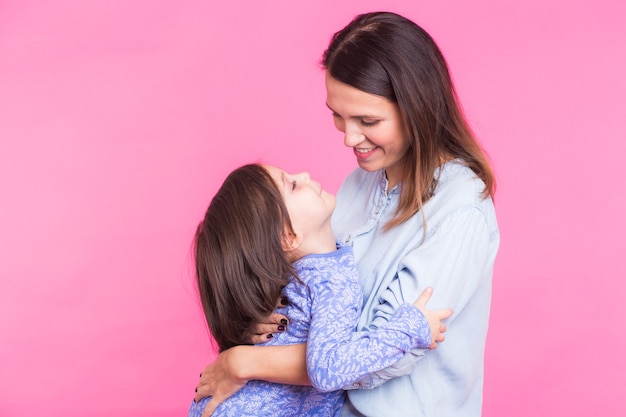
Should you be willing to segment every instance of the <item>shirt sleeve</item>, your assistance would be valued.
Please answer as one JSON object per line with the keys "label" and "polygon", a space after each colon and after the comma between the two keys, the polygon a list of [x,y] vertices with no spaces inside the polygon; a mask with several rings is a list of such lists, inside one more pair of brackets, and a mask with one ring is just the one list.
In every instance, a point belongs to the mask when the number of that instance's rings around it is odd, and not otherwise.
{"label": "shirt sleeve", "polygon": [[311,324],[307,345],[307,368],[312,385],[322,391],[334,391],[352,383],[370,373],[386,368],[401,358],[408,351],[414,348],[428,346],[431,338],[429,326],[423,314],[414,305],[402,304],[389,318],[388,322],[383,324],[375,331],[363,333],[353,340],[353,334],[360,312],[362,301],[362,293],[353,259],[350,264],[331,270],[326,269],[321,271],[313,285],[309,284],[312,299]]}
{"label": "shirt sleeve", "polygon": [[[429,286],[433,286],[433,294],[427,305],[429,309],[453,308],[454,314],[445,322],[450,329],[454,324],[454,320],[470,300],[487,275],[490,279],[491,274],[485,274],[486,269],[490,271],[493,260],[489,254],[490,235],[488,225],[481,211],[474,206],[459,209],[444,220],[427,231],[427,237],[423,243],[412,251],[400,262],[398,270],[389,286],[379,295],[379,304],[375,307],[373,318],[369,326],[369,331],[374,331],[385,326],[400,305],[414,302],[424,289]],[[352,385],[343,388],[369,389],[380,385],[390,379],[410,374],[417,362],[426,355],[429,349],[413,349],[389,367],[365,376]]]}

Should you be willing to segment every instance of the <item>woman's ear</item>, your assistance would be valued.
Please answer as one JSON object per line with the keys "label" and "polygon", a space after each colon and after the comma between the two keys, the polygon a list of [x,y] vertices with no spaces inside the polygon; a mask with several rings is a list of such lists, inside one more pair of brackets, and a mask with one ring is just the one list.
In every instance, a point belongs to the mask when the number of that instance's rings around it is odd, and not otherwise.
{"label": "woman's ear", "polygon": [[285,252],[290,252],[298,249],[301,244],[303,239],[301,235],[288,232],[283,235],[282,247]]}

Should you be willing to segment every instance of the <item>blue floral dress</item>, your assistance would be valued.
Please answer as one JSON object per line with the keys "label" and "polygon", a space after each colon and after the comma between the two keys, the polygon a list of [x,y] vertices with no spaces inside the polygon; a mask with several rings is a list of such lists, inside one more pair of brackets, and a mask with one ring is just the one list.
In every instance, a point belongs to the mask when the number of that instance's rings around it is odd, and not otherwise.
{"label": "blue floral dress", "polygon": [[[405,352],[415,348],[429,346],[431,339],[429,326],[419,309],[406,303],[399,307],[387,324],[381,326],[375,331],[357,334],[355,330],[363,301],[363,297],[351,247],[341,247],[334,253],[308,255],[294,263],[297,273],[303,284],[293,279],[285,288],[283,294],[289,301],[289,305],[276,311],[289,317],[289,324],[285,332],[279,334],[263,345],[282,345],[307,343],[307,367],[312,387],[277,384],[257,380],[249,381],[242,389],[219,406],[212,416],[244,417],[249,416],[295,417],[306,416],[337,416],[344,402],[344,387],[348,387],[369,374],[390,366],[404,356]],[[210,397],[191,405],[188,417],[200,417]]]}

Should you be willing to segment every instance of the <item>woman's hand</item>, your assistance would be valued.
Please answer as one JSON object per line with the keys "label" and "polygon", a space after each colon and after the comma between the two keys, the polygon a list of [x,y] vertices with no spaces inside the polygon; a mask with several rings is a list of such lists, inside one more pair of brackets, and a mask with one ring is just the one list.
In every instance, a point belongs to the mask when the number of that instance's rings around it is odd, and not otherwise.
{"label": "woman's hand", "polygon": [[201,417],[209,417],[221,403],[236,393],[246,384],[246,380],[237,375],[237,347],[234,347],[219,354],[214,362],[208,365],[200,375],[200,380],[196,389],[196,393],[194,399],[196,402],[207,396],[212,396],[212,399],[208,403]]}
{"label": "woman's hand", "polygon": [[270,339],[274,337],[274,333],[284,332],[288,323],[288,319],[284,315],[275,313],[266,317],[263,323],[258,323],[254,326],[252,326],[252,335],[250,338],[250,343],[255,345],[267,342]]}
{"label": "woman's hand", "polygon": [[[252,344],[258,344],[265,343],[274,336],[274,333],[284,332],[288,323],[288,318],[281,314],[275,313],[267,316],[262,323],[258,323],[254,326],[252,326],[252,335],[249,342]],[[288,299],[281,297],[278,301],[277,308],[285,308],[288,304]]]}
{"label": "woman's hand", "polygon": [[432,287],[427,287],[420,295],[414,304],[424,315],[428,322],[431,332],[431,342],[430,349],[434,349],[437,347],[437,343],[443,342],[445,338],[443,334],[447,329],[445,324],[441,321],[450,317],[453,313],[453,309],[429,310],[425,306],[432,294]]}
{"label": "woman's hand", "polygon": [[202,416],[209,417],[221,403],[236,393],[250,380],[262,380],[281,384],[304,385],[310,385],[306,365],[306,344],[297,344],[295,345],[273,346],[262,347],[242,345],[231,348],[219,354],[215,361],[206,367],[200,376],[194,401],[199,401],[206,396],[212,396]]}

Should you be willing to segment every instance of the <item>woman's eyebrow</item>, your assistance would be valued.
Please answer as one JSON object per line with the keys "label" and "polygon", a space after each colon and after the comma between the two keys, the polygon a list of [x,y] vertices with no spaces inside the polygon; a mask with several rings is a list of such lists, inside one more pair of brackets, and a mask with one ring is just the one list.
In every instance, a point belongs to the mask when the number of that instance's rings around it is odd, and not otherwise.
{"label": "woman's eyebrow", "polygon": [[[349,116],[349,118],[354,119],[380,119],[380,116],[375,115],[371,114],[360,114],[362,115],[357,115]],[[326,103],[326,107],[330,110],[335,114],[339,115],[339,113],[334,110]]]}

